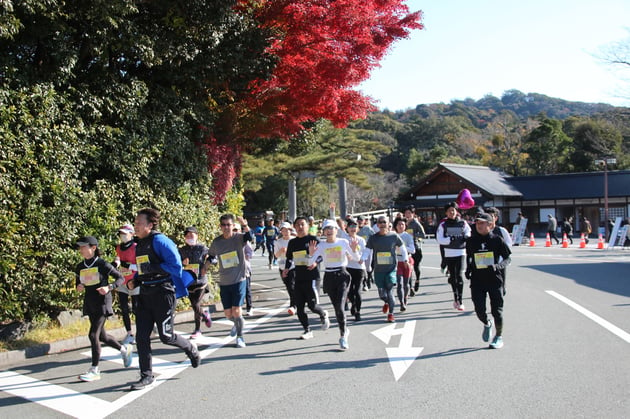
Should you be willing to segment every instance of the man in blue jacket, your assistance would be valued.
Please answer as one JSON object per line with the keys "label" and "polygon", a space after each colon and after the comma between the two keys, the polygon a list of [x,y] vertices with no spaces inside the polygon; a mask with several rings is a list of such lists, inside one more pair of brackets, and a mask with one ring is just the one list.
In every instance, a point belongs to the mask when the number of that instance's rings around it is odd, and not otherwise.
{"label": "man in blue jacket", "polygon": [[162,343],[181,348],[189,358],[194,369],[199,366],[200,356],[195,344],[174,333],[174,318],[176,303],[176,289],[185,291],[185,286],[182,282],[182,264],[178,249],[174,242],[163,234],[157,231],[160,219],[160,212],[151,208],[146,208],[138,211],[134,224],[137,240],[136,255],[137,275],[129,287],[140,286],[140,291],[136,313],[136,342],[141,376],[139,381],[132,384],[131,390],[141,390],[153,383],[151,345],[150,336],[155,324]]}

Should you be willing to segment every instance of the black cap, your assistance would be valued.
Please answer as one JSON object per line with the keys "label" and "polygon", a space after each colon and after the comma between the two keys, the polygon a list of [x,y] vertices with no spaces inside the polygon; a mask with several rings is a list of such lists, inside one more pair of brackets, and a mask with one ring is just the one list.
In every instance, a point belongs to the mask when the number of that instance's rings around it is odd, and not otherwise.
{"label": "black cap", "polygon": [[198,233],[198,232],[197,228],[193,226],[190,226],[186,228],[185,227],[184,234],[185,235],[190,232],[194,233]]}
{"label": "black cap", "polygon": [[489,223],[493,222],[494,221],[493,217],[489,214],[485,213],[477,213],[475,217],[475,221],[485,221]]}
{"label": "black cap", "polygon": [[366,217],[362,215],[359,215],[357,218],[358,221],[365,221],[366,219]]}
{"label": "black cap", "polygon": [[86,237],[82,237],[77,240],[76,245],[80,247],[83,246],[87,245],[94,246],[98,246],[98,242],[96,238],[92,236],[84,236]]}
{"label": "black cap", "polygon": [[347,222],[347,227],[355,227],[357,226],[357,222],[353,219],[349,219]]}

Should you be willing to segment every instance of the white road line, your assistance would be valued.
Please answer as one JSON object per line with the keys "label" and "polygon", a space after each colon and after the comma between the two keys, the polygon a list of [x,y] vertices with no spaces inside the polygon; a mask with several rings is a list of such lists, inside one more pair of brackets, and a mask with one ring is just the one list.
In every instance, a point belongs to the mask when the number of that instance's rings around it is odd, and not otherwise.
{"label": "white road line", "polygon": [[546,293],[556,298],[600,325],[612,333],[616,335],[628,343],[630,343],[630,334],[597,315],[586,309],[578,304],[556,292],[551,290],[546,290]]}
{"label": "white road line", "polygon": [[42,405],[52,409],[77,418],[90,412],[101,412],[109,408],[110,403],[104,400],[57,385],[52,384],[39,380],[11,371],[0,372],[0,390]]}
{"label": "white road line", "polygon": [[[129,391],[119,398],[111,402],[66,388],[11,371],[0,371],[0,390],[36,403],[76,418],[100,419],[112,414],[159,385],[164,383],[190,366],[190,361],[173,362],[153,357],[153,367],[156,377],[154,384],[142,390],[136,391]],[[208,348],[199,351],[202,360],[236,338],[228,336],[223,338],[205,337],[197,339],[197,343],[209,344]],[[288,305],[287,301],[281,308],[267,310],[267,315],[253,321],[247,321],[243,332],[248,332],[283,311]],[[122,364],[120,352],[112,348],[103,347],[101,357],[103,361],[112,362]],[[137,356],[134,356],[132,366],[138,367]],[[91,350],[80,353],[84,356],[91,357]]]}

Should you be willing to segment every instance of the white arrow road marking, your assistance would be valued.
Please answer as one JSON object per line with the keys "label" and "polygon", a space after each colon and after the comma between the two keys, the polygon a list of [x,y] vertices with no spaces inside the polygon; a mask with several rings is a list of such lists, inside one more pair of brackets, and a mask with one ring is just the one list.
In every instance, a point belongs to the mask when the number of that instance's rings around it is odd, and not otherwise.
{"label": "white arrow road marking", "polygon": [[413,347],[413,340],[416,323],[416,320],[405,321],[403,328],[396,328],[396,324],[392,324],[372,332],[371,333],[387,345],[388,345],[393,335],[401,335],[399,347],[387,348],[386,349],[392,371],[397,382],[411,365],[417,357],[421,354],[423,347]]}

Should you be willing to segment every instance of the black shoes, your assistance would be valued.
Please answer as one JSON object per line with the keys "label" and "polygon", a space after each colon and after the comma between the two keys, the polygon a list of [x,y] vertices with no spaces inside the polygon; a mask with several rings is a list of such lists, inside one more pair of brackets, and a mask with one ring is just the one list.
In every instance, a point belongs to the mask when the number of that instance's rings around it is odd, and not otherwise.
{"label": "black shoes", "polygon": [[193,368],[197,368],[199,366],[200,362],[200,355],[197,347],[196,344],[191,342],[192,346],[192,350],[186,355],[190,358],[191,365]]}
{"label": "black shoes", "polygon": [[153,384],[154,380],[154,376],[141,376],[140,380],[138,382],[134,383],[130,386],[132,391],[137,390],[141,390],[146,388]]}

